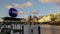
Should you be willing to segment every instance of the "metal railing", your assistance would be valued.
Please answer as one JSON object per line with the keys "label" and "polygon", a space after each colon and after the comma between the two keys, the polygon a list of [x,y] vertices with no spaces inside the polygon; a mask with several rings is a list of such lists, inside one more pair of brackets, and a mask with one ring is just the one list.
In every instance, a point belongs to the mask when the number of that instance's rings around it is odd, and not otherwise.
{"label": "metal railing", "polygon": [[8,23],[9,24],[4,23],[0,23],[0,33],[3,34],[10,34],[8,33],[13,34],[15,34],[13,33],[19,32],[19,34],[59,34],[60,32],[60,25],[53,25],[45,24],[41,24],[37,23],[33,25],[34,24],[30,24],[20,23],[10,23],[12,24]]}

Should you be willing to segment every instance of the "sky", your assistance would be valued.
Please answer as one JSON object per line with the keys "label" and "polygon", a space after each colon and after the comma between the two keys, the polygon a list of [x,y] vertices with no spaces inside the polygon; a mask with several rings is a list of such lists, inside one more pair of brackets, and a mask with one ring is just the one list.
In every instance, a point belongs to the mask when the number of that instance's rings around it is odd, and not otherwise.
{"label": "sky", "polygon": [[[37,16],[41,16],[50,14],[58,12],[60,12],[60,2],[59,4],[60,1],[58,0],[0,0],[0,17],[4,17],[9,16],[8,12],[9,14],[9,11],[10,8],[14,8],[18,11],[18,15],[17,18],[25,18],[29,16],[30,15],[34,15],[35,14]],[[57,2],[58,2],[58,3],[57,4]]]}

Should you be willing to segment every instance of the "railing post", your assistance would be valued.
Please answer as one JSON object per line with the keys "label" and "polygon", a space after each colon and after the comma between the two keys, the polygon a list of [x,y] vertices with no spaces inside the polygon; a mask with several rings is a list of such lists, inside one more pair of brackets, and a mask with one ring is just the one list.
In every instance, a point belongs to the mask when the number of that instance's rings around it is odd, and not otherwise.
{"label": "railing post", "polygon": [[24,26],[22,26],[22,34],[24,34]]}
{"label": "railing post", "polygon": [[38,28],[38,34],[41,34],[40,27],[39,25]]}

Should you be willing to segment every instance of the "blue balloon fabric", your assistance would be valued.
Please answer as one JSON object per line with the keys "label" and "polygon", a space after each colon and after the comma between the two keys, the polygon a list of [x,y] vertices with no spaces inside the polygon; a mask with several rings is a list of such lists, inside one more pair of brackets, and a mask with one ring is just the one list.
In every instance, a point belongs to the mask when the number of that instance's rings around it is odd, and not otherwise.
{"label": "blue balloon fabric", "polygon": [[17,10],[14,8],[10,8],[9,11],[9,16],[12,17],[17,17]]}

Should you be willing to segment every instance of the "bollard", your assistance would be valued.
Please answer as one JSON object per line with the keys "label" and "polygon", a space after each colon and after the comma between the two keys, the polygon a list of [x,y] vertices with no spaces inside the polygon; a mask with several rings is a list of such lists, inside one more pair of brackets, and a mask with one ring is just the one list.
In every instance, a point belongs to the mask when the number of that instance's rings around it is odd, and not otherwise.
{"label": "bollard", "polygon": [[38,34],[41,34],[40,30],[40,26],[38,26]]}
{"label": "bollard", "polygon": [[24,26],[22,26],[22,34],[24,34]]}

